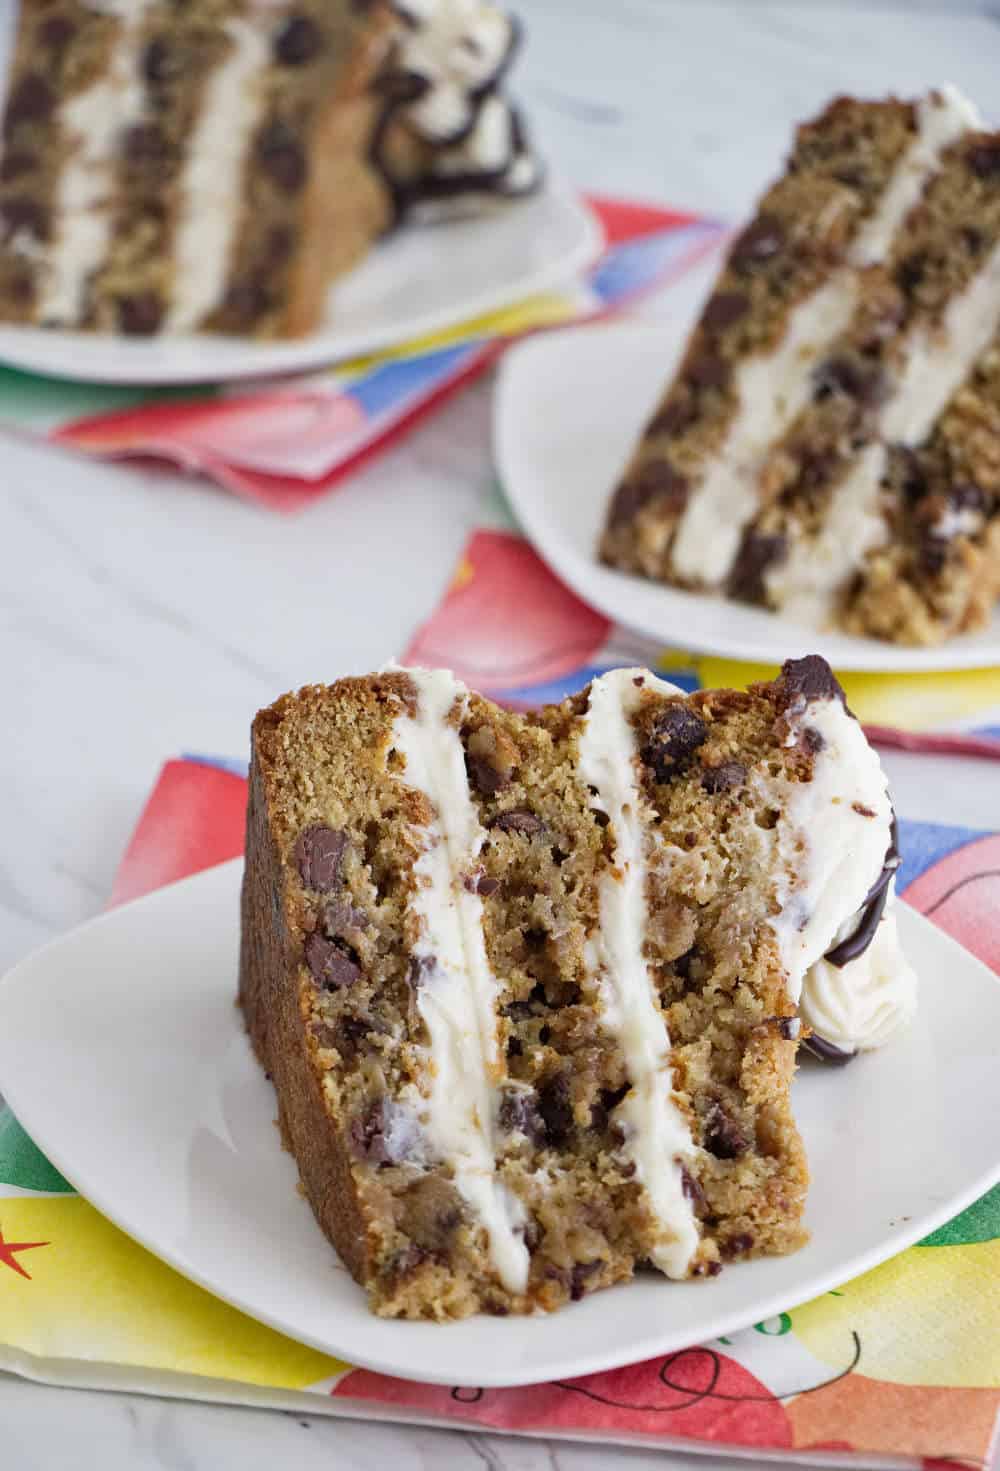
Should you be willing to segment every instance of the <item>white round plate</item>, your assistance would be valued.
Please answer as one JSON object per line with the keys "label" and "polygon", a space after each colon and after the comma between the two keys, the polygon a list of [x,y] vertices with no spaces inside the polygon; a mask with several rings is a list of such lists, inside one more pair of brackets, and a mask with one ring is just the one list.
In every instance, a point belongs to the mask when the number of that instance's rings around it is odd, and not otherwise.
{"label": "white round plate", "polygon": [[296,1166],[279,1144],[274,1093],[252,1054],[235,1005],[239,861],[203,873],[95,920],[25,960],[0,983],[0,1090],[29,1134],[75,1187],[122,1229],[192,1280],[254,1317],[334,1357],[392,1375],[451,1385],[502,1386],[575,1376],[661,1355],[728,1333],[801,1303],[870,1268],[927,1234],[983,1194],[1000,1175],[1000,1142],[983,1121],[1000,1116],[1000,1073],[994,1043],[1000,1032],[1000,984],[985,967],[902,903],[900,938],[923,978],[921,1010],[909,1033],[843,1071],[806,1064],[795,1082],[795,1105],[814,1176],[806,1214],[813,1240],[797,1254],[730,1267],[713,1283],[673,1283],[646,1275],[548,1316],[469,1319],[450,1325],[388,1321],[374,1317],[296,1191]]}
{"label": "white round plate", "polygon": [[158,385],[223,381],[306,371],[418,338],[504,307],[569,280],[595,262],[604,242],[600,223],[575,192],[560,180],[550,179],[537,194],[478,218],[402,229],[376,246],[364,261],[331,289],[324,324],[306,338],[265,342],[205,333],[141,338],[7,325],[0,327],[0,362],[30,372],[91,382]]}
{"label": "white round plate", "polygon": [[503,358],[494,407],[494,443],[498,474],[523,531],[546,562],[581,598],[615,621],[677,648],[772,665],[808,653],[821,653],[839,670],[927,671],[1000,665],[1000,608],[986,629],[930,649],[901,647],[883,641],[811,629],[778,614],[715,597],[676,589],[606,568],[596,560],[596,549],[611,492],[682,351],[703,279],[676,287],[676,316],[665,322],[590,326],[554,331],[515,346]]}

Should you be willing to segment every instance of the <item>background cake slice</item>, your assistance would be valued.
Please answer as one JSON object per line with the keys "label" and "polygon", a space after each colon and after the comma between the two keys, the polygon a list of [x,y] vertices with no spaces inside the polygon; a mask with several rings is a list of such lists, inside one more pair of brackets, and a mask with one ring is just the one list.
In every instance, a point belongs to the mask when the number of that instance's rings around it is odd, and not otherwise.
{"label": "background cake slice", "polygon": [[389,191],[367,156],[379,101],[370,85],[388,42],[388,13],[379,3],[361,8],[345,0],[194,0],[182,6],[159,0],[23,0],[4,122],[0,193],[0,316],[49,325],[94,327],[138,334],[203,327],[265,335],[298,334],[316,324],[330,282],[360,257],[389,220]]}
{"label": "background cake slice", "polygon": [[276,1088],[282,1128],[318,1220],[380,1314],[438,1318],[554,1307],[650,1266],[670,1277],[714,1276],[726,1261],[798,1247],[808,1171],[789,1102],[804,977],[838,942],[865,951],[864,923],[891,844],[892,816],[881,769],[822,660],[801,660],[752,691],[684,694],[641,670],[612,671],[565,704],[522,717],[496,708],[443,671],[397,670],[287,695],[255,720],[242,926],[240,997],[255,1047]]}
{"label": "background cake slice", "polygon": [[[986,359],[1000,324],[1000,257],[997,232],[1000,203],[1000,135],[981,132],[973,108],[949,88],[914,103],[837,100],[814,122],[800,128],[785,174],[763,199],[757,216],[737,241],[696,328],[683,361],[611,501],[600,553],[605,561],[629,571],[783,610],[798,621],[915,642],[933,642],[984,621],[1000,585],[994,463],[1000,446]],[[975,415],[979,483],[941,442],[955,446],[958,402]]]}

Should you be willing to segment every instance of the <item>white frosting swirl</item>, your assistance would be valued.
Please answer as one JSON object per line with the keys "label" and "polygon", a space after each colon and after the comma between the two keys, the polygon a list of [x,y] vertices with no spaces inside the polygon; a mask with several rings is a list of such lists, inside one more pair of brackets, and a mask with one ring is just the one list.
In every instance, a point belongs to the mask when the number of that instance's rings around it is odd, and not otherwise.
{"label": "white frosting swirl", "polygon": [[[891,887],[886,908],[870,946],[857,958],[840,968],[823,959],[813,965],[806,976],[800,1004],[801,1017],[820,1037],[847,1053],[874,1049],[886,1043],[915,1013],[917,1002],[916,975],[901,952],[893,907],[894,893]],[[843,925],[837,937],[838,942],[852,933],[861,914],[857,914]]]}

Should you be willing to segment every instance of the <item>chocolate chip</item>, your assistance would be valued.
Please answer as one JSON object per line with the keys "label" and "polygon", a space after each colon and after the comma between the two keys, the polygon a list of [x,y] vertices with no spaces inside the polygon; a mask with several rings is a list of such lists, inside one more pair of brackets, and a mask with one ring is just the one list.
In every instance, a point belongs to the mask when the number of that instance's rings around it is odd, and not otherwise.
{"label": "chocolate chip", "polygon": [[971,146],[966,154],[966,162],[971,171],[979,178],[986,179],[1000,175],[1000,145],[996,142],[982,142]]}
{"label": "chocolate chip", "polygon": [[525,835],[537,834],[545,829],[545,824],[537,815],[525,809],[515,809],[500,814],[491,822],[490,827],[504,832]]}
{"label": "chocolate chip", "polygon": [[737,1158],[746,1152],[749,1146],[749,1141],[738,1123],[726,1110],[720,1102],[716,1101],[711,1104],[705,1117],[704,1128],[704,1147],[717,1158],[729,1160]]}
{"label": "chocolate chip", "polygon": [[406,979],[411,991],[415,992],[423,986],[438,969],[438,962],[435,956],[427,955],[411,956]]}
{"label": "chocolate chip", "polygon": [[787,537],[781,533],[767,534],[749,530],[744,535],[737,557],[730,572],[727,587],[730,596],[750,603],[763,604],[766,600],[766,589],[764,574],[768,569],[783,558],[787,550]]}
{"label": "chocolate chip", "polygon": [[781,220],[775,215],[763,213],[747,227],[735,243],[730,258],[731,264],[740,269],[771,259],[780,251],[785,241],[785,231]]}
{"label": "chocolate chip", "polygon": [[126,132],[122,145],[123,153],[128,160],[149,167],[163,164],[168,160],[170,153],[170,145],[162,128],[155,121],[135,125]]}
{"label": "chocolate chip", "polygon": [[181,52],[174,48],[164,37],[156,37],[147,45],[142,62],[142,69],[145,79],[152,83],[163,83],[181,74],[184,69],[184,58]]}
{"label": "chocolate chip", "polygon": [[306,888],[318,892],[331,892],[341,880],[341,868],[348,841],[346,833],[322,824],[315,824],[302,831],[297,839],[294,852],[295,860],[301,881]]}
{"label": "chocolate chip", "polygon": [[128,295],[117,297],[116,306],[119,329],[127,335],[140,336],[148,336],[156,333],[160,326],[164,313],[164,302],[157,292],[148,290]]}
{"label": "chocolate chip", "polygon": [[818,1034],[814,1032],[804,1042],[805,1049],[818,1059],[834,1066],[843,1066],[853,1061],[857,1054],[841,1049]]}
{"label": "chocolate chip", "polygon": [[343,937],[345,932],[364,930],[370,928],[370,920],[365,911],[356,908],[345,895],[336,899],[326,905],[323,911],[323,930],[329,938]]}
{"label": "chocolate chip", "polygon": [[708,734],[707,724],[692,710],[684,705],[673,705],[658,717],[652,727],[646,743],[641,752],[642,761],[651,768],[658,783],[668,781],[704,742]]}
{"label": "chocolate chip", "polygon": [[984,512],[987,507],[988,498],[986,492],[978,485],[972,482],[964,482],[954,486],[950,492],[949,498],[951,506],[958,511],[965,510]]}
{"label": "chocolate chip", "polygon": [[821,399],[837,393],[850,398],[866,407],[875,407],[884,400],[887,388],[884,375],[877,366],[846,355],[836,355],[822,362],[815,371],[814,378],[815,385],[814,398]]}
{"label": "chocolate chip", "polygon": [[306,15],[296,15],[288,18],[279,29],[274,41],[274,54],[279,63],[290,66],[297,66],[307,63],[319,54],[323,45],[323,37],[319,26]]}
{"label": "chocolate chip", "polygon": [[654,459],[646,462],[627,480],[620,485],[613,500],[609,516],[609,525],[613,527],[630,522],[641,509],[653,499],[662,499],[670,510],[681,510],[686,501],[688,489],[687,481],[664,459]]}
{"label": "chocolate chip", "polygon": [[947,539],[929,535],[920,542],[917,552],[917,567],[924,574],[931,577],[937,577],[944,568],[948,560],[949,543]]}
{"label": "chocolate chip", "polygon": [[572,1267],[570,1282],[570,1296],[573,1301],[579,1301],[584,1294],[585,1282],[598,1271],[603,1264],[600,1259],[588,1262],[577,1263]]}
{"label": "chocolate chip", "polygon": [[336,991],[350,986],[358,980],[362,973],[361,968],[337,940],[330,940],[317,931],[307,936],[304,949],[306,963],[317,985],[327,991]]}
{"label": "chocolate chip", "polygon": [[677,398],[668,403],[657,412],[647,426],[646,434],[672,434],[677,433],[689,426],[697,416],[696,407],[691,401]]}
{"label": "chocolate chip", "polygon": [[469,892],[478,894],[484,897],[490,897],[501,888],[501,880],[487,876],[481,869],[472,873],[465,875],[463,879],[463,887]]}
{"label": "chocolate chip", "polygon": [[699,1182],[689,1171],[686,1166],[681,1165],[680,1170],[681,1177],[682,1193],[696,1208],[704,1206],[706,1202],[705,1194]]}
{"label": "chocolate chip", "polygon": [[748,1232],[735,1234],[719,1243],[722,1254],[729,1258],[742,1254],[750,1250],[754,1244],[754,1236]]}
{"label": "chocolate chip", "polygon": [[271,294],[261,279],[246,278],[236,282],[227,290],[223,303],[223,312],[230,323],[238,327],[250,325],[266,313],[272,304]]}
{"label": "chocolate chip", "polygon": [[56,100],[54,92],[45,78],[36,73],[29,73],[21,79],[10,95],[4,116],[4,135],[9,136],[19,124],[41,122],[53,112]]}
{"label": "chocolate chip", "polygon": [[550,1145],[558,1146],[565,1142],[573,1126],[573,1112],[570,1099],[570,1083],[567,1073],[559,1073],[541,1088],[538,1095],[538,1111],[544,1126],[546,1139]]}
{"label": "chocolate chip", "polygon": [[735,291],[718,292],[710,298],[702,315],[702,326],[713,332],[723,330],[742,318],[749,308],[749,299],[743,292]]}
{"label": "chocolate chip", "polygon": [[385,1097],[371,1103],[364,1112],[352,1119],[349,1130],[350,1141],[354,1152],[361,1158],[378,1165],[396,1163],[406,1158],[416,1140],[418,1130],[399,1106]]}
{"label": "chocolate chip", "polygon": [[981,251],[984,244],[984,235],[980,229],[973,227],[964,227],[960,232],[963,240],[970,254],[976,257]]}
{"label": "chocolate chip", "polygon": [[22,232],[37,240],[45,240],[49,238],[51,221],[48,210],[38,201],[25,197],[16,197],[5,201],[0,209],[0,221],[2,221],[4,235],[9,238]]}
{"label": "chocolate chip", "polygon": [[684,379],[699,389],[724,389],[728,384],[732,375],[731,364],[719,354],[710,351],[706,351],[697,355],[684,371]]}
{"label": "chocolate chip", "polygon": [[510,775],[498,770],[487,758],[466,752],[465,761],[468,776],[474,787],[484,796],[492,797],[510,782]]}
{"label": "chocolate chip", "polygon": [[692,945],[689,950],[676,958],[673,963],[675,972],[680,978],[686,981],[691,980],[691,966],[700,953],[697,945]]}
{"label": "chocolate chip", "polygon": [[874,810],[857,801],[852,803],[852,810],[859,815],[868,818],[874,818],[878,815]]}
{"label": "chocolate chip", "polygon": [[53,50],[62,51],[77,33],[76,23],[68,17],[59,15],[48,18],[40,26],[37,33],[38,40],[41,44]]}
{"label": "chocolate chip", "polygon": [[802,744],[809,753],[815,755],[824,749],[826,745],[825,739],[819,730],[814,727],[803,727],[800,737]]}
{"label": "chocolate chip", "polygon": [[809,702],[836,698],[845,703],[844,692],[826,660],[821,656],[814,655],[786,661],[782,666],[779,682],[787,697]]}
{"label": "chocolate chip", "polygon": [[705,767],[701,777],[701,785],[706,792],[712,795],[720,794],[742,786],[746,779],[747,773],[746,767],[738,761],[730,760],[715,766]]}
{"label": "chocolate chip", "polygon": [[545,1135],[545,1125],[539,1110],[537,1098],[533,1090],[509,1088],[505,1090],[502,1096],[498,1112],[498,1121],[501,1129],[509,1133],[522,1132],[534,1146],[538,1146],[543,1142]]}
{"label": "chocolate chip", "polygon": [[284,192],[291,194],[301,189],[306,180],[307,166],[305,154],[292,129],[282,119],[273,119],[259,133],[256,144],[256,157],[263,172]]}
{"label": "chocolate chip", "polygon": [[39,162],[37,155],[24,151],[19,152],[7,151],[0,158],[0,182],[11,182],[36,168]]}
{"label": "chocolate chip", "polygon": [[918,250],[903,258],[895,272],[895,279],[902,290],[908,294],[912,294],[922,282],[926,274],[928,259],[925,251]]}
{"label": "chocolate chip", "polygon": [[688,493],[688,481],[665,459],[657,458],[648,461],[640,467],[637,478],[637,483],[643,504],[653,498],[665,502],[667,507],[672,510],[681,510],[686,502]]}

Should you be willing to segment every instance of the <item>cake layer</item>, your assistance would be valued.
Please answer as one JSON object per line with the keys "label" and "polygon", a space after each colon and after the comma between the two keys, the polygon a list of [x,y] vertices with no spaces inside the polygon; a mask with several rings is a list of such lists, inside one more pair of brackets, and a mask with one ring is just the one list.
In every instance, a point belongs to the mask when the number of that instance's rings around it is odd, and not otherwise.
{"label": "cake layer", "polygon": [[399,670],[285,697],[255,722],[240,994],[258,1053],[275,1081],[283,1127],[317,1216],[380,1313],[420,1317],[551,1308],[652,1265],[670,1276],[714,1275],[726,1260],[797,1246],[807,1170],[788,1101],[802,988],[818,963],[862,958],[880,925],[869,922],[892,825],[883,775],[822,660],[789,665],[774,685],[687,697],[644,671],[614,671],[566,704],[517,717],[472,694],[447,673]]}

